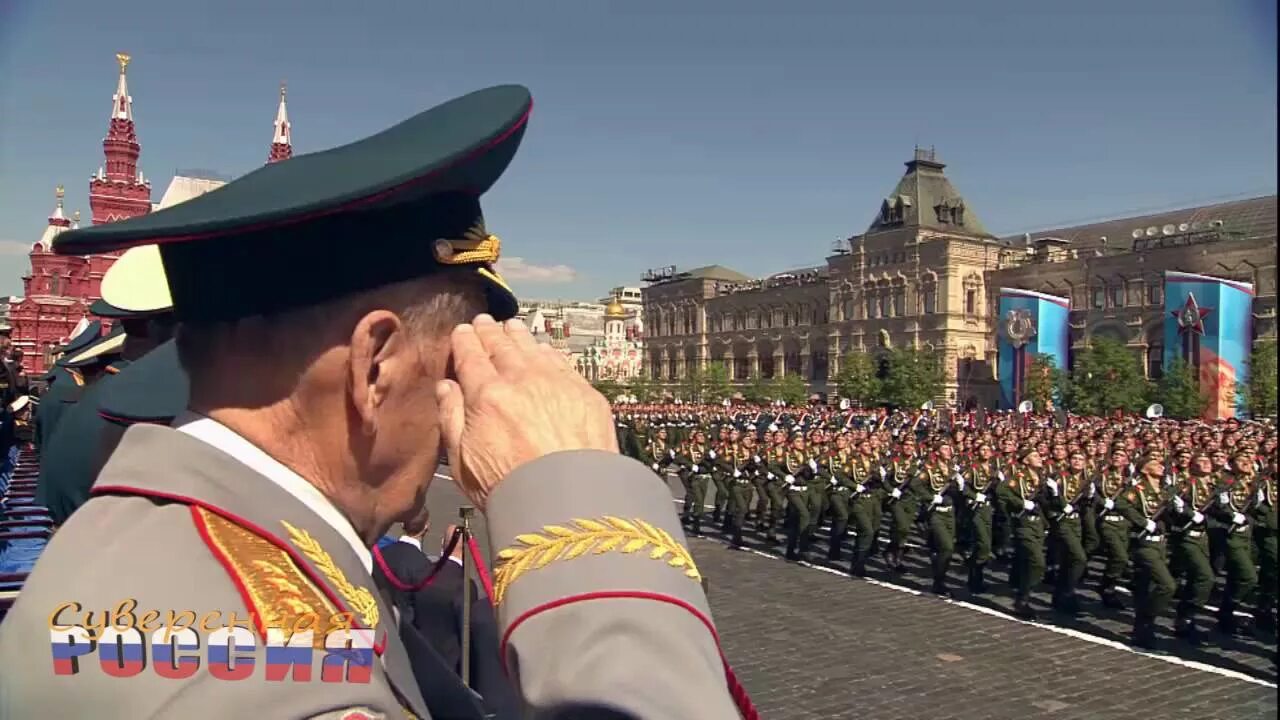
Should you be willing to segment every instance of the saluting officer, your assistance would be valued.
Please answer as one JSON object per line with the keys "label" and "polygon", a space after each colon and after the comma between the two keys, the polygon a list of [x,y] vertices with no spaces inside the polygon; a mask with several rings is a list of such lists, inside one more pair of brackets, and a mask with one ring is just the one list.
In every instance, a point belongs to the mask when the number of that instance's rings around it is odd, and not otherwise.
{"label": "saluting officer", "polygon": [[[514,321],[518,302],[495,269],[501,242],[485,228],[479,199],[513,159],[532,106],[527,89],[507,85],[468,94],[347,147],[270,164],[205,195],[135,219],[64,232],[54,241],[54,252],[82,257],[165,240],[160,249],[178,319],[178,354],[190,380],[190,408],[171,425],[131,425],[102,472],[91,497],[52,538],[0,630],[0,697],[15,716],[86,717],[107,712],[119,717],[482,718],[479,702],[469,713],[436,712],[416,678],[430,671],[405,650],[392,608],[373,583],[371,544],[419,508],[444,440],[459,489],[481,510],[500,561],[493,574],[493,600],[509,675],[518,681],[527,713],[562,717],[739,718],[735,701],[697,570],[666,490],[651,482],[648,468],[619,454],[608,402]],[[69,600],[87,608],[113,608],[123,597],[135,600],[140,624],[146,611],[217,613],[238,646],[262,646],[261,636],[308,620],[314,643],[347,639],[346,665],[369,671],[368,682],[270,682],[259,659],[246,679],[220,683],[204,671],[179,680],[146,671],[122,680],[87,662],[72,684],[29,658],[32,648],[49,647],[51,612]],[[595,553],[549,556],[545,547],[561,531],[596,547]],[[646,676],[646,693],[616,679]]]}

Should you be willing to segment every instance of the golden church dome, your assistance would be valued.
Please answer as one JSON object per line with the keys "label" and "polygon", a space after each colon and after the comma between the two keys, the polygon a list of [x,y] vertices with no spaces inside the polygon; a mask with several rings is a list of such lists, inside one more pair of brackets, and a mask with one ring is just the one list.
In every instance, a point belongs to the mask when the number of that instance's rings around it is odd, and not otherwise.
{"label": "golden church dome", "polygon": [[606,307],[605,312],[605,317],[612,319],[624,319],[626,316],[626,310],[617,297],[614,297]]}

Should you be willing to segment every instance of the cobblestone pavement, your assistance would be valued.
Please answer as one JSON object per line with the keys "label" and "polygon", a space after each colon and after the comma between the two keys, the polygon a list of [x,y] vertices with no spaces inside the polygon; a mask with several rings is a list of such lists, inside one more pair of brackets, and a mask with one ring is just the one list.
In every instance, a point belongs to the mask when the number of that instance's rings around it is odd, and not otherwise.
{"label": "cobblestone pavement", "polygon": [[[972,719],[1081,718],[1101,720],[1138,717],[1239,719],[1274,718],[1277,711],[1277,692],[1270,657],[1276,647],[1254,640],[1227,640],[1211,634],[1202,649],[1191,648],[1165,635],[1166,653],[1134,653],[1123,643],[1131,618],[1127,612],[1110,613],[1091,601],[1081,620],[1062,624],[1046,612],[1042,624],[1024,623],[1007,615],[1010,594],[1002,582],[993,583],[989,601],[943,601],[928,595],[921,549],[904,577],[881,573],[873,562],[873,581],[854,580],[835,569],[784,562],[759,548],[734,552],[717,536],[690,539],[691,549],[709,583],[710,601],[726,655],[766,720],[833,718]],[[428,497],[439,532],[456,517],[460,499],[450,482],[438,477]],[[954,587],[963,588],[962,576],[954,574]]]}

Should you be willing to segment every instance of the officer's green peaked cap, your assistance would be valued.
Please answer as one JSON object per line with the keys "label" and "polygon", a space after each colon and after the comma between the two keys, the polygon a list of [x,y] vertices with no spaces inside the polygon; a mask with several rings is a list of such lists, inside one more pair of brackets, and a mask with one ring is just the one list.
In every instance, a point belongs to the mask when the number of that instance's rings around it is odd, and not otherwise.
{"label": "officer's green peaked cap", "polygon": [[485,226],[479,199],[500,177],[517,152],[533,103],[527,88],[510,85],[483,89],[444,103],[377,134],[350,144],[269,164],[221,187],[183,203],[129,220],[67,231],[56,237],[53,250],[59,254],[82,255],[115,251],[151,243],[159,245],[176,316],[183,322],[210,322],[237,319],[321,303],[358,291],[438,273],[463,273],[482,278],[491,314],[500,319],[512,317],[517,309],[515,296],[493,267],[499,256],[499,241]]}

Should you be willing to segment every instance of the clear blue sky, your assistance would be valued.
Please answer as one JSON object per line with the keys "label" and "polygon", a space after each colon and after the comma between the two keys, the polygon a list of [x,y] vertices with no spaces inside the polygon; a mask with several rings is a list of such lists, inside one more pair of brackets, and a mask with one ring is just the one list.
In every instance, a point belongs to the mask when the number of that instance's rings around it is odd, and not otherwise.
{"label": "clear blue sky", "polygon": [[40,235],[58,183],[67,185],[67,207],[88,214],[87,180],[99,165],[116,70],[114,53],[126,50],[144,168],[158,200],[175,168],[204,168],[240,175],[265,161],[279,82],[286,79],[297,153],[355,140],[453,96],[494,83],[522,82],[533,90],[536,108],[521,153],[486,201],[486,214],[507,255],[524,259],[514,283],[523,296],[593,298],[616,284],[634,284],[645,267],[721,263],[753,275],[821,262],[832,241],[864,230],[917,144],[934,146],[970,207],[994,233],[1014,232],[1228,197],[1276,192],[1276,21],[1274,0],[1079,0],[1055,3],[944,1],[889,3],[805,0],[460,2],[381,0],[377,2],[0,0],[0,293],[20,293],[27,249]]}

